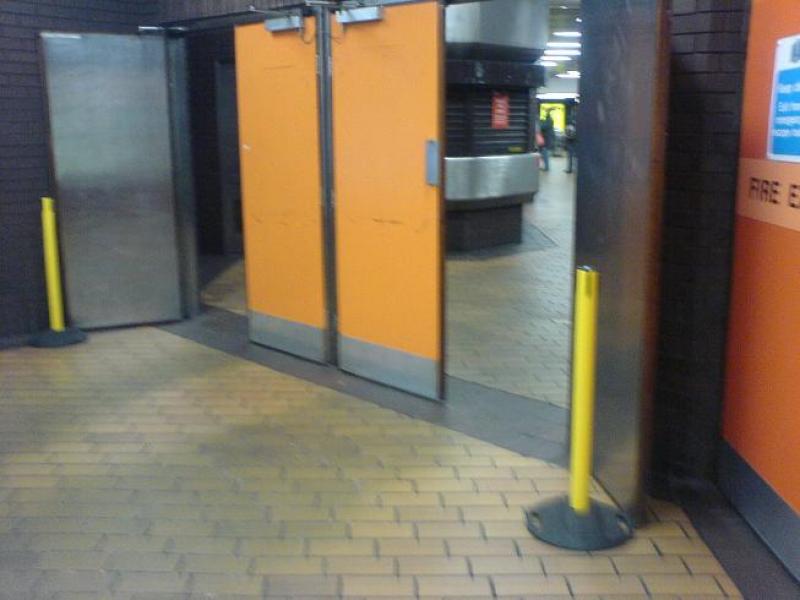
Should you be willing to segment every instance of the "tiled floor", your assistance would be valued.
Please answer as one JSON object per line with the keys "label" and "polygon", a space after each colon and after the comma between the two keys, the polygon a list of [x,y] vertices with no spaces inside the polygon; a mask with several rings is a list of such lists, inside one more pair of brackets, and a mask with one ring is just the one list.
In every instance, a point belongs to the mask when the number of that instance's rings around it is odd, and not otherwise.
{"label": "tiled floor", "polygon": [[247,309],[244,264],[243,260],[221,258],[217,257],[206,257],[200,260],[210,261],[208,266],[216,266],[212,263],[218,263],[220,266],[217,273],[201,291],[201,300],[204,304],[241,315],[247,315]]}
{"label": "tiled floor", "polygon": [[566,489],[566,472],[553,466],[265,368],[156,329],[144,328],[93,334],[85,345],[59,350],[22,349],[0,352],[0,596],[3,600],[56,599],[315,598],[617,598],[718,598],[738,593],[679,509],[669,505],[653,504],[654,521],[623,548],[595,554],[564,552],[533,540],[523,526],[521,508]]}
{"label": "tiled floor", "polygon": [[568,404],[568,362],[571,325],[572,260],[574,216],[574,176],[563,173],[563,159],[554,159],[550,173],[542,173],[540,191],[533,204],[525,207],[525,220],[535,226],[554,243],[550,248],[479,260],[448,259],[447,266],[447,371],[450,375],[497,389],[563,406]]}

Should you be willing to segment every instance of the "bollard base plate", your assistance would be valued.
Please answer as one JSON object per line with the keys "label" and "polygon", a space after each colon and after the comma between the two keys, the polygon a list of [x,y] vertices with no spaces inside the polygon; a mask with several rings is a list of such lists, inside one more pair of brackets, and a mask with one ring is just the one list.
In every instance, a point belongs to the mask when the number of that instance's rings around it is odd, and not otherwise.
{"label": "bollard base plate", "polygon": [[633,536],[633,528],[627,517],[619,510],[612,506],[592,501],[589,513],[585,515],[579,515],[571,509],[567,496],[543,503],[526,511],[527,528],[537,538],[552,545],[566,549],[588,551],[612,548],[623,544]]}
{"label": "bollard base plate", "polygon": [[86,333],[77,328],[68,328],[63,331],[57,331],[49,330],[38,334],[32,337],[30,341],[31,346],[42,348],[54,348],[63,347],[76,344],[83,342],[87,339]]}

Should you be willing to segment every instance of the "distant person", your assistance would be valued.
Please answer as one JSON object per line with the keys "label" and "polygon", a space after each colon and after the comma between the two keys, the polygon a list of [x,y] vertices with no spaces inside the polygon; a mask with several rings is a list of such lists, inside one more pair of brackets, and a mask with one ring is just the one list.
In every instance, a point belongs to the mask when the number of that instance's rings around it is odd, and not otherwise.
{"label": "distant person", "polygon": [[555,147],[555,131],[554,122],[551,113],[553,111],[547,111],[546,116],[540,120],[540,124],[541,144],[539,149],[542,157],[544,167],[543,168],[544,171],[549,171],[550,163],[550,151]]}
{"label": "distant person", "polygon": [[565,132],[565,147],[568,159],[567,164],[566,173],[572,173],[574,169],[574,163],[576,156],[577,130],[574,120],[572,120],[566,125]]}

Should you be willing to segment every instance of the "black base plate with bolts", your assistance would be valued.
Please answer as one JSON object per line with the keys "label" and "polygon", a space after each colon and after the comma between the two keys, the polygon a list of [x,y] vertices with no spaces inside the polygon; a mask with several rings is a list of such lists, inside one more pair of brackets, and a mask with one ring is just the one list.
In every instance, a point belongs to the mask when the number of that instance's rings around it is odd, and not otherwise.
{"label": "black base plate with bolts", "polygon": [[55,348],[68,346],[84,342],[87,338],[86,333],[79,329],[75,328],[68,328],[62,331],[49,330],[38,334],[32,337],[30,341],[31,346],[42,348]]}
{"label": "black base plate with bolts", "polygon": [[527,528],[537,538],[552,545],[567,549],[587,551],[607,549],[621,545],[633,536],[633,527],[628,518],[615,507],[592,501],[589,512],[584,515],[578,514],[571,508],[567,497],[562,497],[544,503],[526,511]]}

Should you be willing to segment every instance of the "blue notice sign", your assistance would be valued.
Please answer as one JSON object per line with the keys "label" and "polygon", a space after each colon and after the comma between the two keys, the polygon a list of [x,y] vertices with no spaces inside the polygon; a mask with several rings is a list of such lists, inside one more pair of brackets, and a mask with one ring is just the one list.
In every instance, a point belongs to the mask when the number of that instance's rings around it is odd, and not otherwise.
{"label": "blue notice sign", "polygon": [[800,35],[779,40],[777,48],[768,145],[768,157],[774,160],[800,162]]}

